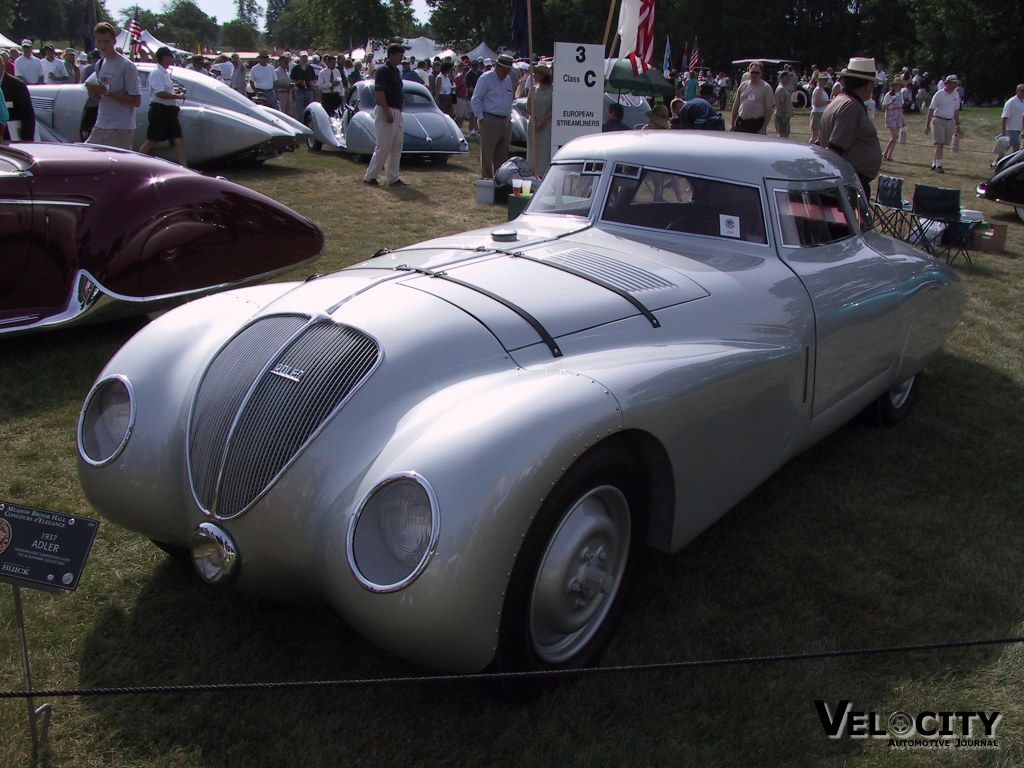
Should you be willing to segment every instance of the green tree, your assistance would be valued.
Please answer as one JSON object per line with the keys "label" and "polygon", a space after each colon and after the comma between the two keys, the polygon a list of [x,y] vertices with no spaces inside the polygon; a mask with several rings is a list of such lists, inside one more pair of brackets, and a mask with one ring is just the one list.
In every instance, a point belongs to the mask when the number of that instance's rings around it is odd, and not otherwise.
{"label": "green tree", "polygon": [[169,0],[162,18],[167,41],[173,41],[176,46],[183,49],[194,50],[204,47],[214,47],[218,41],[220,29],[216,19],[207,15],[191,0]]}
{"label": "green tree", "polygon": [[236,0],[237,14],[237,19],[249,25],[253,30],[257,30],[262,13],[262,9],[257,0]]}
{"label": "green tree", "polygon": [[332,48],[346,48],[350,39],[357,43],[371,39],[390,39],[394,34],[390,27],[389,8],[380,0],[297,0],[299,4],[298,11],[303,19],[303,23],[316,31],[311,42],[318,46]]}
{"label": "green tree", "polygon": [[257,43],[257,37],[255,29],[246,22],[240,19],[236,19],[221,25],[221,44],[224,49],[231,50],[255,50]]}

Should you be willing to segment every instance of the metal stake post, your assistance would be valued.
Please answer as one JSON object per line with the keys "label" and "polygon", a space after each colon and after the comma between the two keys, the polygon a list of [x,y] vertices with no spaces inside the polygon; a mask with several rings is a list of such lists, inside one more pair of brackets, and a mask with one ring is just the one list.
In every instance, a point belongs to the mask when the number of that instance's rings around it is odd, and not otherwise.
{"label": "metal stake post", "polygon": [[[32,696],[26,698],[30,735],[32,743],[32,759],[31,764],[34,768],[38,764],[39,754],[46,748],[50,718],[53,709],[49,703],[42,705],[36,710]],[[32,686],[28,647],[20,589],[17,585],[12,585],[14,596],[14,602],[16,621],[20,637],[23,666],[24,685],[26,692],[32,691]],[[40,728],[37,724],[37,719],[42,715],[42,724]]]}

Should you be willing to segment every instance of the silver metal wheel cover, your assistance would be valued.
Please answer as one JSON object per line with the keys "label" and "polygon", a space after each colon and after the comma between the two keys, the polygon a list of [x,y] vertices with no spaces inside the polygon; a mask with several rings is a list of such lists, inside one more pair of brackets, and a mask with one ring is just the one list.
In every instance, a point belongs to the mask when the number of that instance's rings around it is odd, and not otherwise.
{"label": "silver metal wheel cover", "polygon": [[567,661],[583,649],[602,625],[622,583],[630,549],[631,527],[629,505],[623,493],[617,487],[605,485],[591,489],[575,501],[554,532],[541,558],[531,593],[529,606],[530,640],[537,657],[549,665]]}
{"label": "silver metal wheel cover", "polygon": [[889,401],[894,410],[898,410],[905,405],[910,394],[916,377],[913,376],[896,385],[889,390]]}

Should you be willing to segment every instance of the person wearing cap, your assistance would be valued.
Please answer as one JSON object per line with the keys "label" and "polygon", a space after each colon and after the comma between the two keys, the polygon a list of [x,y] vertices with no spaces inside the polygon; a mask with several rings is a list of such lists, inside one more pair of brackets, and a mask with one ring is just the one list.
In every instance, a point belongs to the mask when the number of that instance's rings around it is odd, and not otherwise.
{"label": "person wearing cap", "polygon": [[366,185],[379,186],[378,177],[383,170],[388,186],[404,186],[405,182],[400,179],[399,172],[404,139],[404,121],[402,112],[404,104],[404,91],[399,66],[406,49],[402,44],[393,43],[388,46],[385,64],[376,68],[374,75],[375,108],[374,119],[376,145],[363,180]]}
{"label": "person wearing cap", "polygon": [[659,104],[643,114],[648,118],[648,125],[644,126],[644,129],[651,130],[671,129],[671,113],[668,107],[663,104]]}
{"label": "person wearing cap", "polygon": [[170,142],[178,163],[183,167],[187,165],[185,156],[182,132],[178,117],[180,109],[176,102],[186,98],[185,92],[175,86],[168,69],[175,62],[170,48],[163,46],[156,51],[155,60],[158,66],[150,73],[149,86],[153,94],[149,107],[146,140],[139,148],[139,152],[152,155],[157,145],[165,141]]}
{"label": "person wearing cap", "polygon": [[775,90],[774,96],[775,100],[775,113],[774,120],[775,128],[780,138],[788,138],[791,131],[791,123],[794,113],[791,92],[794,82],[794,73],[784,69],[779,75],[779,83]]}
{"label": "person wearing cap", "polygon": [[79,63],[78,53],[72,48],[68,48],[64,50],[62,57],[69,79],[69,83],[78,83],[82,82],[81,73]]}
{"label": "person wearing cap", "polygon": [[299,62],[293,66],[290,76],[295,87],[294,91],[295,105],[295,118],[302,120],[307,107],[315,101],[315,93],[314,89],[317,81],[317,74],[309,63],[307,51],[301,50],[299,56]]}
{"label": "person wearing cap", "polygon": [[495,170],[509,158],[509,145],[511,137],[511,124],[510,119],[513,100],[514,83],[510,75],[513,64],[513,58],[507,54],[500,54],[494,68],[483,73],[478,80],[471,101],[471,107],[479,126],[481,154],[481,179],[493,179]]}
{"label": "person wearing cap", "polygon": [[88,93],[99,100],[96,122],[86,143],[131,149],[136,125],[135,111],[141,104],[140,84],[137,69],[134,63],[115,50],[117,30],[110,22],[100,22],[94,28],[95,43],[103,57],[85,85]]}
{"label": "person wearing cap", "polygon": [[25,39],[21,41],[22,49],[22,55],[17,58],[14,63],[15,75],[19,79],[29,85],[44,84],[44,72],[41,60],[33,55],[32,40]]}
{"label": "person wearing cap", "polygon": [[933,135],[934,154],[931,170],[943,174],[943,149],[953,138],[962,134],[960,123],[961,98],[957,88],[960,79],[955,75],[949,75],[944,79],[942,88],[936,91],[931,100],[926,118],[924,131],[926,135],[931,131]]}
{"label": "person wearing cap", "polygon": [[232,89],[244,96],[247,96],[247,71],[244,62],[242,62],[237,52],[231,55],[232,72],[229,80],[229,84]]}
{"label": "person wearing cap", "polygon": [[[682,129],[710,129],[710,121],[718,114],[711,102],[714,94],[714,86],[709,82],[703,82],[699,88],[699,96],[684,103],[673,120],[673,126]],[[724,128],[724,119],[720,124]]]}
{"label": "person wearing cap", "polygon": [[773,88],[763,80],[764,66],[762,62],[754,61],[748,67],[748,79],[742,82],[737,89],[731,116],[731,126],[733,131],[738,132],[766,134],[768,119],[775,107],[775,98]]}
{"label": "person wearing cap", "polygon": [[878,175],[882,162],[882,153],[877,131],[867,112],[864,102],[872,97],[875,81],[875,63],[872,58],[856,57],[850,59],[848,66],[838,76],[842,89],[830,102],[822,116],[819,144],[841,155],[855,170],[869,200],[871,181]]}
{"label": "person wearing cap", "polygon": [[42,48],[43,58],[39,60],[43,70],[43,82],[46,84],[55,84],[68,82],[70,78],[63,61],[56,57],[54,46],[48,44]]}
{"label": "person wearing cap", "polygon": [[326,54],[324,58],[324,66],[317,75],[317,87],[320,94],[321,104],[327,113],[331,114],[340,107],[342,100],[341,94],[342,80],[341,74],[335,67],[334,55]]}
{"label": "person wearing cap", "polygon": [[257,63],[252,66],[249,71],[249,79],[256,95],[268,105],[275,109],[280,109],[280,105],[275,92],[275,84],[276,78],[275,69],[270,62],[268,51],[261,51]]}
{"label": "person wearing cap", "polygon": [[293,84],[290,75],[290,57],[286,52],[278,56],[278,64],[274,71],[275,76],[274,91],[279,104],[280,111],[289,116],[294,116]]}

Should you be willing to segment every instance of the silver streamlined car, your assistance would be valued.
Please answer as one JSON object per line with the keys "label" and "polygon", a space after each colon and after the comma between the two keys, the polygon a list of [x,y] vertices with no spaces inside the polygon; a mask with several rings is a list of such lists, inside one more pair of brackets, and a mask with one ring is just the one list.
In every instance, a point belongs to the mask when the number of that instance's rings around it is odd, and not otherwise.
{"label": "silver streamlined car", "polygon": [[371,641],[418,663],[448,670],[533,669],[589,664],[596,659],[617,623],[641,546],[677,552],[788,460],[867,408],[886,424],[902,419],[916,397],[919,374],[959,321],[965,294],[954,270],[921,252],[866,228],[869,212],[852,168],[828,151],[793,142],[701,132],[647,131],[587,136],[563,146],[525,213],[509,225],[429,240],[305,283],[264,286],[203,299],[155,320],[110,361],[85,399],[78,432],[81,482],[90,501],[109,520],[190,555],[201,578],[276,598],[325,600]]}
{"label": "silver streamlined car", "polygon": [[[187,97],[180,105],[179,120],[182,128],[187,162],[191,165],[238,160],[268,160],[295,149],[300,141],[305,141],[309,130],[298,121],[268,107],[257,105],[215,78],[180,67],[172,67],[170,71],[174,83],[184,89]],[[32,86],[31,96],[41,140],[53,142],[79,142],[87,135],[85,120],[88,95],[82,84]],[[148,105],[152,96],[148,78],[157,64],[137,63],[143,105],[136,111],[136,128],[133,145],[137,150],[145,140],[148,123]],[[172,151],[163,144],[156,153],[173,158]]]}
{"label": "silver streamlined car", "polygon": [[[375,98],[373,80],[364,80],[350,86],[346,93],[344,102],[337,113],[329,115],[320,103],[312,103],[305,111],[304,121],[312,133],[308,140],[309,149],[319,151],[326,145],[351,154],[357,159],[370,158],[376,145],[374,118]],[[403,81],[404,100],[403,115],[404,125],[403,156],[428,156],[433,162],[444,164],[452,154],[468,153],[468,142],[454,120],[439,109],[427,88],[419,82]]]}

